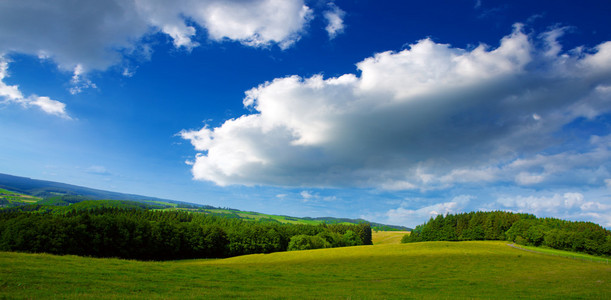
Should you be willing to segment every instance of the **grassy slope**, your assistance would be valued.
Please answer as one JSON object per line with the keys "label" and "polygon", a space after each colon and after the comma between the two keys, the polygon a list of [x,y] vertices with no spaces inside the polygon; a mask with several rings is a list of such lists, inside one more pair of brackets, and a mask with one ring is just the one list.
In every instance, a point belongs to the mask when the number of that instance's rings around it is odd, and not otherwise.
{"label": "grassy slope", "polygon": [[434,298],[580,298],[611,299],[611,265],[533,253],[509,247],[504,242],[430,242],[409,244],[392,244],[251,255],[219,260],[193,260],[166,262],[142,262],[111,259],[95,259],[70,256],[56,256],[40,254],[24,254],[0,252],[0,297],[21,298],[199,298],[207,297],[220,298],[234,297],[245,298]]}

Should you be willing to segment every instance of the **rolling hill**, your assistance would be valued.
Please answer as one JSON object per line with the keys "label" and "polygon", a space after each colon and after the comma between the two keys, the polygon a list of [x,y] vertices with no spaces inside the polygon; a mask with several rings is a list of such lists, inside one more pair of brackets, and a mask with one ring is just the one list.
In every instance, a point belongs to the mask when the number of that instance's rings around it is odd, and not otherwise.
{"label": "rolling hill", "polygon": [[157,201],[194,206],[203,206],[201,205],[178,201],[138,195],[121,193],[95,189],[57,182],[40,180],[4,174],[0,173],[0,188],[41,198],[47,198],[66,195],[71,196],[80,196],[92,200],[125,200],[143,202]]}
{"label": "rolling hill", "polygon": [[426,242],[410,244],[394,244],[272,253],[242,256],[225,259],[148,262],[108,259],[0,252],[0,298],[123,299],[224,299],[228,298],[271,299],[281,298],[300,299],[460,299],[468,298],[505,299],[529,298],[548,299],[611,299],[611,264],[561,257],[526,251],[510,247],[503,242]]}

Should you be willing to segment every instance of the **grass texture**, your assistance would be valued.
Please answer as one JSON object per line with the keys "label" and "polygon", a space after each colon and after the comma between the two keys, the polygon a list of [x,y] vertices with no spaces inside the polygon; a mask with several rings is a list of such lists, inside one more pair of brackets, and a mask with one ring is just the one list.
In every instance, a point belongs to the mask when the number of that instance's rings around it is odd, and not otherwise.
{"label": "grass texture", "polygon": [[498,299],[536,298],[545,299],[611,299],[611,265],[531,252],[509,247],[503,242],[428,242],[407,244],[387,244],[252,255],[216,260],[191,260],[160,262],[146,262],[122,260],[0,252],[0,298],[31,299],[51,298],[74,299],[218,299],[235,298],[278,299],[460,299],[465,298]]}

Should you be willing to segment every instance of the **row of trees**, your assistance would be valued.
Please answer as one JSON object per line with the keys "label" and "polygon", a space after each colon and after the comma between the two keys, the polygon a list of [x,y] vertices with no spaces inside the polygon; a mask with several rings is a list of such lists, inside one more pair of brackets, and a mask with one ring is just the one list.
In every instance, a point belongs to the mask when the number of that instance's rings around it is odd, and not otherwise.
{"label": "row of trees", "polygon": [[597,255],[611,255],[611,231],[607,230],[601,226],[590,222],[578,222],[568,221],[551,218],[537,218],[533,215],[498,211],[491,212],[476,212],[457,214],[440,215],[417,227],[408,235],[404,236],[401,242],[438,241],[489,240],[507,240],[523,245],[544,246],[556,249],[582,252]]}
{"label": "row of trees", "polygon": [[346,225],[295,225],[245,221],[201,214],[175,211],[166,212],[135,209],[99,208],[90,210],[72,211],[64,214],[16,211],[8,211],[0,212],[0,251],[44,252],[55,254],[69,254],[98,257],[114,257],[145,260],[160,260],[194,258],[216,258],[258,253],[267,253],[288,250],[295,236],[323,237],[327,243],[310,245],[309,249],[364,244],[372,244],[370,224]]}
{"label": "row of trees", "polygon": [[[331,230],[323,231],[315,235],[308,235],[302,234],[291,237],[288,247],[288,251],[339,247],[362,245],[364,244],[363,240],[363,233],[369,231],[368,237],[364,237],[371,245],[371,231],[368,225],[362,224],[363,225],[351,226],[342,225],[338,226],[334,225],[329,226]],[[348,227],[353,227],[360,233],[357,233],[350,229],[344,230]],[[336,230],[340,228],[344,228],[341,230]]]}

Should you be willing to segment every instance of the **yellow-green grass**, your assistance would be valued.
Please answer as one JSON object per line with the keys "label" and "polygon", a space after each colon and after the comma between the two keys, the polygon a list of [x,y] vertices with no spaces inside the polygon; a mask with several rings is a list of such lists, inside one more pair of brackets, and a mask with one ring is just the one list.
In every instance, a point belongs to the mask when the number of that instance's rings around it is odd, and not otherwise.
{"label": "yellow-green grass", "polygon": [[428,243],[394,244],[300,251],[244,256],[217,260],[192,260],[161,262],[144,262],[113,259],[100,259],[40,254],[27,254],[0,252],[0,298],[60,298],[96,299],[103,298],[128,299],[249,298],[272,299],[284,298],[307,299],[435,299],[479,298],[488,299],[544,298],[551,299],[611,299],[611,265],[528,252],[510,247],[503,242],[428,242]]}
{"label": "yellow-green grass", "polygon": [[402,241],[401,240],[405,235],[411,233],[408,231],[373,231],[372,234],[372,241],[374,245],[385,244],[398,244]]}

